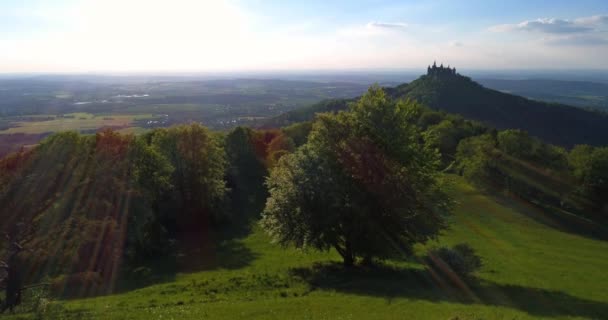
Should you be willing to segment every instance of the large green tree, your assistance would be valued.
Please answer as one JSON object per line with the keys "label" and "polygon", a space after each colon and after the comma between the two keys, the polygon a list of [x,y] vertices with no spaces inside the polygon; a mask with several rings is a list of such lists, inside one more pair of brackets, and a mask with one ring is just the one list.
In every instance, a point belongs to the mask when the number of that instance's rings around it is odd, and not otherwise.
{"label": "large green tree", "polygon": [[423,145],[417,128],[411,124],[421,108],[413,102],[391,101],[379,87],[373,87],[347,112],[341,112],[336,115],[325,114],[318,117],[307,143],[292,154],[284,156],[272,171],[267,182],[270,193],[261,223],[268,232],[282,245],[292,244],[300,248],[310,247],[325,250],[334,247],[342,257],[345,265],[352,265],[358,256],[368,261],[373,257],[389,257],[399,254],[409,253],[414,243],[423,242],[435,236],[445,226],[444,215],[449,209],[449,201],[437,169],[439,162],[438,154]]}

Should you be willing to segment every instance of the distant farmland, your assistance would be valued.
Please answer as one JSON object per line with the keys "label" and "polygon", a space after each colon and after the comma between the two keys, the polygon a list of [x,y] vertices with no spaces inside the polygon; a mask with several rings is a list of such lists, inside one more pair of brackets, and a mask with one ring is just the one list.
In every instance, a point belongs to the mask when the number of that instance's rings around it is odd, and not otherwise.
{"label": "distant farmland", "polygon": [[30,121],[19,121],[11,122],[11,127],[1,131],[0,134],[13,134],[17,133],[32,134],[36,134],[49,133],[63,131],[88,131],[106,127],[119,128],[124,128],[132,126],[134,121],[139,120],[151,119],[153,116],[148,114],[134,115],[95,115],[88,113],[73,113],[57,116],[49,116],[39,120],[36,118],[27,119]]}

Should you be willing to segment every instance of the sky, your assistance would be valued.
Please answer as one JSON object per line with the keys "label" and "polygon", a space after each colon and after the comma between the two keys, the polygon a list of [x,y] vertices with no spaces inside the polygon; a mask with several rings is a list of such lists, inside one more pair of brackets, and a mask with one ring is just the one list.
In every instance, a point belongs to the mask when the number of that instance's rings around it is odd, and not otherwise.
{"label": "sky", "polygon": [[467,69],[608,69],[608,0],[602,0],[508,0],[347,0],[308,0],[304,1],[270,0],[0,0],[0,73],[43,72],[184,72],[319,70],[420,69],[435,61]]}

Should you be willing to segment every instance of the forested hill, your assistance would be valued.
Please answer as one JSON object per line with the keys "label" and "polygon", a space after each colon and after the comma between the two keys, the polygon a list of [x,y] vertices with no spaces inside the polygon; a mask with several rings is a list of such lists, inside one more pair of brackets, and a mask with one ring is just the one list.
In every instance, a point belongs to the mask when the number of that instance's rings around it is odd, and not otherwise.
{"label": "forested hill", "polygon": [[310,106],[299,108],[268,119],[263,123],[262,127],[267,128],[273,128],[285,126],[295,123],[313,120],[315,114],[326,112],[335,112],[347,109],[350,102],[355,101],[355,99],[326,99]]}
{"label": "forested hill", "polygon": [[[565,105],[536,101],[486,88],[468,78],[453,71],[448,72],[440,70],[451,70],[437,68],[437,72],[429,69],[429,73],[408,84],[403,84],[393,88],[386,88],[386,93],[395,98],[412,99],[432,108],[462,115],[466,118],[479,121],[500,129],[512,128],[525,130],[547,142],[568,147],[578,144],[603,145],[608,144],[608,114],[583,109]],[[324,101],[312,106],[296,110],[271,119],[267,122],[267,126],[281,126],[296,122],[310,120],[314,117],[314,113],[346,109],[348,101],[341,99]]]}

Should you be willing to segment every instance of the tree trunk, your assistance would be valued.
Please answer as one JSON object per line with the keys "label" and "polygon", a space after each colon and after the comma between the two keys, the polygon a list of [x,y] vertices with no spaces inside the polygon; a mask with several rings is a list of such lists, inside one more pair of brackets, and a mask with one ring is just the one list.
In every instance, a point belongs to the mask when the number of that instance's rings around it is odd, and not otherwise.
{"label": "tree trunk", "polygon": [[354,256],[352,246],[350,241],[346,239],[343,257],[343,262],[345,267],[352,267],[354,264]]}
{"label": "tree trunk", "polygon": [[5,300],[0,310],[0,313],[4,313],[8,308],[12,313],[14,307],[18,306],[21,302],[21,287],[22,285],[21,280],[20,267],[18,264],[16,255],[19,253],[14,253],[12,257],[9,259],[9,263],[6,269],[7,276],[5,280],[6,284],[5,291]]}

